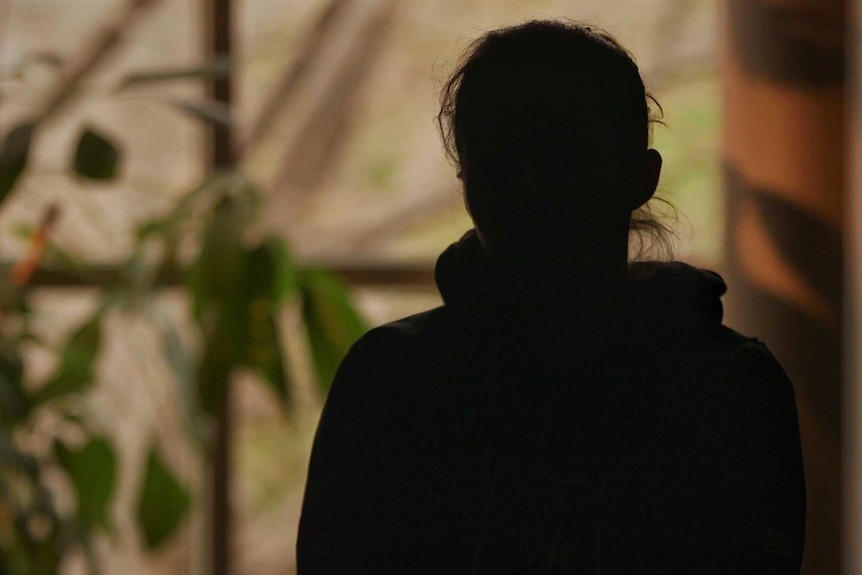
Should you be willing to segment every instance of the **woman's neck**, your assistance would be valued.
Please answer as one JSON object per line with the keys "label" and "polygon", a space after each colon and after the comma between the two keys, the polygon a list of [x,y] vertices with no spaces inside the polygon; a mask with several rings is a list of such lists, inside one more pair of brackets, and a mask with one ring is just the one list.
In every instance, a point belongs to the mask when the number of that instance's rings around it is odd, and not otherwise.
{"label": "woman's neck", "polygon": [[489,244],[480,234],[480,239],[492,273],[501,280],[521,287],[581,292],[585,295],[601,296],[606,293],[611,296],[627,294],[630,288],[628,261],[627,234],[624,241],[581,242],[561,240],[518,242],[505,246]]}
{"label": "woman's neck", "polygon": [[577,249],[556,245],[557,249],[521,250],[517,257],[488,257],[493,280],[501,292],[511,294],[512,300],[528,306],[538,321],[559,321],[569,324],[574,320],[581,330],[603,331],[622,324],[630,312],[633,297],[627,259],[627,250],[618,249],[613,253],[606,249],[602,255],[594,251],[587,256]]}

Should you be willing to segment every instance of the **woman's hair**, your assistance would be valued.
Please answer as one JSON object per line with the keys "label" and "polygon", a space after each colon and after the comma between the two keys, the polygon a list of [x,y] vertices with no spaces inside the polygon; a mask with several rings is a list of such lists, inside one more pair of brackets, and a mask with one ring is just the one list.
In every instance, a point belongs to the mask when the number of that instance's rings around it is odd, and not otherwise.
{"label": "woman's hair", "polygon": [[[574,225],[595,221],[598,213],[624,213],[623,191],[634,175],[629,162],[649,147],[651,123],[659,121],[662,107],[645,90],[639,71],[630,54],[609,34],[580,24],[557,21],[532,21],[524,24],[492,31],[472,42],[443,88],[438,123],[447,154],[459,170],[465,185],[466,200],[477,226],[488,236]],[[648,202],[632,213],[629,228],[634,232],[637,259],[649,249],[666,257],[673,257],[672,229],[658,218]],[[655,197],[676,214],[676,209],[666,201]]]}

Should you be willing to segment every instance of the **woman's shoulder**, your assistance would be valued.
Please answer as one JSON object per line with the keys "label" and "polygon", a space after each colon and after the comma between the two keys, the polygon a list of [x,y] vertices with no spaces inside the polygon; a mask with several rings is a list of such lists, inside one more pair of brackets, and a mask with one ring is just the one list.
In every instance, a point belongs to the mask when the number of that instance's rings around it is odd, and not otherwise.
{"label": "woman's shoulder", "polygon": [[639,373],[653,374],[665,387],[709,397],[711,402],[749,402],[762,404],[780,400],[785,402],[795,396],[793,385],[779,360],[761,339],[743,334],[725,325],[721,325],[688,338],[679,338],[672,341],[637,346],[635,355]]}
{"label": "woman's shoulder", "polygon": [[715,361],[710,362],[710,368],[715,379],[737,398],[743,398],[749,403],[777,407],[781,404],[795,403],[794,386],[783,366],[764,341],[756,337],[748,336],[726,326],[722,326],[715,334]]}
{"label": "woman's shoulder", "polygon": [[375,380],[378,387],[387,382],[403,382],[410,373],[439,369],[441,361],[445,362],[448,355],[464,347],[465,339],[469,337],[458,325],[457,318],[453,318],[446,307],[441,306],[374,327],[355,341],[342,361],[337,379],[352,379]]}
{"label": "woman's shoulder", "polygon": [[440,306],[374,327],[364,334],[354,345],[357,354],[388,354],[398,353],[411,355],[425,351],[441,352],[441,347],[456,348],[463,345],[463,341],[477,337],[477,330],[483,327],[481,322],[475,322],[448,306]]}
{"label": "woman's shoulder", "polygon": [[745,335],[723,324],[715,336],[727,350],[731,357],[732,362],[740,367],[757,368],[767,367],[773,370],[783,370],[780,363],[764,341],[756,337]]}

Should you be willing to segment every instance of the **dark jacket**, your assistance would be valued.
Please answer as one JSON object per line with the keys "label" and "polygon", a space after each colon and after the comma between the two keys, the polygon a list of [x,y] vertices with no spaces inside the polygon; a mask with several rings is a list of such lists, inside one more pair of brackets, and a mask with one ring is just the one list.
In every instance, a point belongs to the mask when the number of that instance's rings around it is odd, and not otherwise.
{"label": "dark jacket", "polygon": [[586,305],[563,292],[531,293],[508,290],[490,276],[474,234],[470,234],[441,254],[435,276],[446,305],[371,330],[353,346],[336,375],[315,436],[297,544],[298,575],[368,573],[599,574],[798,574],[804,538],[806,502],[794,390],[781,366],[763,343],[723,326],[721,296],[727,289],[720,275],[679,262],[631,264],[632,297],[619,322],[585,326],[578,320]]}

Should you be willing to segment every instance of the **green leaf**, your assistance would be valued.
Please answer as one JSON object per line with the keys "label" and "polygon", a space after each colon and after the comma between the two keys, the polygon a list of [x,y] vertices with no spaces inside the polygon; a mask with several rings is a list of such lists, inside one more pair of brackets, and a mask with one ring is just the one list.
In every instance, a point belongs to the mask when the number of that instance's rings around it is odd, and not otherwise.
{"label": "green leaf", "polygon": [[22,387],[23,366],[20,356],[12,349],[0,351],[0,422],[15,422],[24,417],[29,412],[29,404],[25,393]]}
{"label": "green leaf", "polygon": [[243,363],[259,372],[271,386],[282,401],[286,404],[290,401],[290,389],[284,351],[281,345],[276,317],[277,305],[285,288],[284,283],[288,281],[283,275],[289,272],[284,269],[286,252],[275,240],[263,243],[246,253],[246,290],[245,329],[241,335],[244,339]]}
{"label": "green leaf", "polygon": [[[39,463],[35,457],[29,454],[20,451],[14,446],[10,434],[15,430],[6,430],[0,427],[0,468],[11,469],[15,469],[21,472],[29,478],[34,481],[38,480],[40,474]],[[0,475],[0,480],[2,480],[4,476]],[[0,481],[0,487],[4,483]]]}
{"label": "green leaf", "polygon": [[196,382],[197,399],[200,407],[205,413],[212,414],[216,411],[220,398],[226,391],[231,373],[233,368],[241,362],[238,353],[242,342],[236,341],[239,332],[229,327],[230,322],[226,318],[220,317],[215,328],[205,338],[203,356],[197,373]]}
{"label": "green leaf", "polygon": [[268,300],[273,307],[279,306],[289,294],[298,288],[298,276],[296,268],[284,242],[281,238],[271,237],[247,253],[247,263],[250,299],[263,297]]}
{"label": "green leaf", "polygon": [[292,397],[290,380],[287,368],[287,358],[286,353],[281,344],[278,327],[274,317],[270,314],[264,321],[259,323],[253,332],[248,347],[247,361],[250,367],[254,367],[276,393],[283,403],[288,407],[291,403]]}
{"label": "green leaf", "polygon": [[298,273],[294,262],[283,239],[276,237],[272,237],[264,244],[273,263],[274,268],[274,272],[272,280],[272,299],[273,305],[280,305],[284,300],[288,296],[298,288]]}
{"label": "green leaf", "polygon": [[143,223],[136,229],[136,237],[138,242],[140,243],[153,236],[166,236],[172,232],[172,227],[175,226],[176,222],[170,218],[159,218],[150,220]]}
{"label": "green leaf", "polygon": [[[71,253],[67,251],[49,238],[46,242],[43,260],[46,264],[63,266],[68,269],[77,270],[81,269],[82,265],[78,258]],[[22,240],[30,240],[36,231],[36,227],[31,224],[24,222],[17,222],[11,225],[12,234],[16,237]]]}
{"label": "green leaf", "polygon": [[[26,317],[29,311],[28,303],[23,290],[18,288],[8,281],[0,281],[0,312],[8,312]],[[8,278],[10,272],[11,266],[0,266],[0,277]]]}
{"label": "green leaf", "polygon": [[176,530],[188,511],[190,504],[190,497],[187,490],[174,476],[161,460],[156,448],[152,447],[148,455],[143,487],[138,502],[136,511],[137,521],[141,528],[145,545],[149,550],[163,545]]}
{"label": "green leaf", "polygon": [[35,227],[30,223],[18,221],[11,224],[10,229],[13,235],[17,238],[23,240],[28,240],[32,235],[35,229]]}
{"label": "green leaf", "polygon": [[33,399],[35,404],[40,404],[62,396],[83,391],[92,384],[94,377],[94,364],[99,350],[102,334],[101,322],[102,316],[100,311],[74,332],[67,342],[62,354],[59,366],[55,374],[44,387],[37,392]]}
{"label": "green leaf", "polygon": [[245,283],[246,267],[246,254],[241,239],[246,220],[242,205],[233,200],[223,199],[216,208],[213,218],[205,232],[203,244],[196,262],[192,266],[187,282],[193,301],[195,315],[204,334],[204,353],[196,378],[197,393],[201,409],[208,413],[212,413],[226,387],[232,368],[240,364],[244,347],[245,317],[247,310],[247,292]]}
{"label": "green leaf", "polygon": [[346,287],[331,274],[323,271],[304,271],[300,277],[300,286],[303,302],[302,306],[303,316],[315,366],[319,387],[324,392],[328,391],[338,366],[351,346],[368,328],[352,305]]}
{"label": "green leaf", "polygon": [[109,180],[115,176],[120,156],[118,149],[109,139],[90,128],[85,128],[78,140],[74,161],[74,167],[77,174],[85,178],[100,180]]}
{"label": "green leaf", "polygon": [[77,496],[77,511],[79,520],[86,528],[102,527],[110,531],[112,527],[108,513],[108,506],[114,491],[116,480],[116,455],[112,447],[104,438],[93,438],[82,449],[75,451],[56,440],[54,444],[57,460],[69,474]]}
{"label": "green leaf", "polygon": [[228,172],[226,173],[216,173],[209,176],[196,186],[179,197],[169,212],[156,218],[143,222],[136,231],[136,238],[139,243],[153,236],[157,236],[161,240],[175,238],[180,231],[179,228],[190,219],[197,204],[201,203],[201,199],[206,199],[212,196],[218,196],[227,185],[228,181],[235,174]]}
{"label": "green leaf", "polygon": [[216,78],[226,77],[230,71],[231,65],[229,59],[218,59],[211,62],[187,68],[178,68],[137,72],[130,74],[121,80],[116,89],[117,92],[133,87],[150,84],[183,79]]}
{"label": "green leaf", "polygon": [[78,258],[54,242],[49,240],[46,244],[44,259],[46,264],[57,265],[70,270],[83,270],[83,266]]}
{"label": "green leaf", "polygon": [[27,164],[32,137],[35,126],[33,122],[26,122],[18,125],[7,134],[0,149],[0,205],[6,199],[24,170]]}
{"label": "green leaf", "polygon": [[204,233],[203,242],[197,258],[190,268],[187,283],[194,301],[195,316],[205,329],[215,324],[214,316],[220,307],[239,304],[243,294],[245,266],[245,250],[241,242],[241,235],[245,228],[246,223],[241,204],[224,198],[215,209],[215,213]]}

